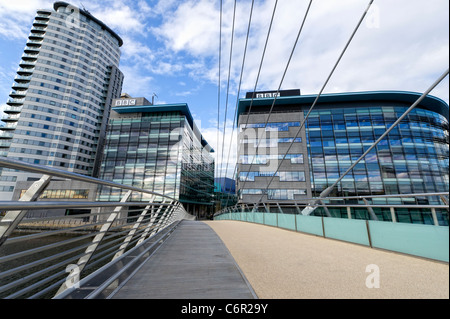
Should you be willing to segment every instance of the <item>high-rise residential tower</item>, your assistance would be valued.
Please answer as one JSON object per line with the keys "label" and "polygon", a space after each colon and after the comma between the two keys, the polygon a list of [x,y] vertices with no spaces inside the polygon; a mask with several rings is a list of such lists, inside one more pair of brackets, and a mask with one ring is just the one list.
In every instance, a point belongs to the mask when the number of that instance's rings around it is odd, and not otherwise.
{"label": "high-rise residential tower", "polygon": [[[0,155],[30,163],[54,167],[85,175],[97,176],[98,173],[112,99],[120,96],[123,79],[123,74],[118,68],[120,57],[121,38],[107,26],[88,12],[64,2],[54,2],[54,10],[38,10],[34,20],[4,112],[7,114],[1,120],[6,123],[0,130]],[[38,176],[31,175],[0,168],[0,200],[11,200],[16,182],[35,180]]]}

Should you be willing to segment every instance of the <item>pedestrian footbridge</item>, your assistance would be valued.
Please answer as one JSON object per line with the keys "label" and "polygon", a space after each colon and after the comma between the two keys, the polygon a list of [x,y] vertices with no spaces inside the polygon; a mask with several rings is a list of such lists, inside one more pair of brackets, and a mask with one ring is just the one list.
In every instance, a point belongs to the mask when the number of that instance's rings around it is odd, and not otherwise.
{"label": "pedestrian footbridge", "polygon": [[[4,212],[0,220],[0,298],[64,299],[184,299],[369,298],[449,298],[449,280],[448,257],[449,243],[448,226],[410,224],[311,216],[291,213],[260,211],[254,208],[229,210],[223,212],[210,221],[200,221],[188,214],[180,203],[169,197],[128,186],[57,170],[0,159],[3,166],[45,174],[16,202],[0,202],[0,211]],[[44,201],[38,199],[52,177],[67,178],[128,190],[121,202]],[[36,210],[50,210],[62,208],[91,208],[90,214],[62,216],[39,216],[31,213]],[[148,202],[134,202],[130,200],[134,192],[150,193],[152,200]],[[133,216],[127,214],[132,209],[137,211]]]}

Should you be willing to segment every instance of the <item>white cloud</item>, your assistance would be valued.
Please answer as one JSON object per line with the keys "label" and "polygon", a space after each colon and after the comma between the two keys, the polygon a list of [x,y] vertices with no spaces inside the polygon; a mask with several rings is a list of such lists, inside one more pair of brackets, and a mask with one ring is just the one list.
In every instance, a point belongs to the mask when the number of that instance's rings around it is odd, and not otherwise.
{"label": "white cloud", "polygon": [[[113,1],[110,6],[98,5],[89,10],[92,14],[118,33],[124,33],[126,34],[130,32],[137,33],[143,33],[145,29],[146,19],[145,11],[138,10],[133,7],[131,7],[132,3],[127,4],[125,1]],[[142,6],[142,1],[138,3],[141,4],[140,8],[144,8],[148,11],[148,6]]]}
{"label": "white cloud", "polygon": [[216,34],[219,27],[215,8],[213,1],[202,0],[200,1],[187,1],[179,5],[173,14],[169,14],[166,19],[160,27],[153,28],[153,32],[165,40],[168,47],[175,51],[179,51],[183,50],[188,51],[194,55],[209,55],[211,51],[217,51],[218,45],[218,41]]}
{"label": "white cloud", "polygon": [[45,0],[21,0],[20,2],[3,0],[0,3],[0,36],[10,40],[23,39],[27,37],[29,30],[37,9],[53,8],[53,1]]}
{"label": "white cloud", "polygon": [[123,66],[119,69],[124,73],[125,80],[123,85],[122,92],[127,93],[135,97],[150,97],[156,88],[154,84],[155,82],[153,77],[143,73],[141,69],[137,66]]}
{"label": "white cloud", "polygon": [[[432,76],[446,69],[448,64],[448,2],[443,0],[434,2],[381,0],[374,4],[346,52],[325,91],[348,90],[407,90],[424,91],[433,81]],[[336,1],[325,0],[313,3],[284,81],[282,88],[299,88],[305,93],[318,93],[366,7],[368,3],[354,0]],[[218,24],[219,8],[214,1],[185,1],[175,8],[172,1],[170,8],[174,8],[161,25],[153,30],[175,53],[184,52],[191,55],[194,60],[191,74],[217,83],[218,70],[217,65],[219,30]],[[278,2],[271,34],[257,89],[277,89],[305,11],[307,2]],[[267,0],[255,4],[241,90],[253,90],[274,2]],[[236,92],[239,79],[248,21],[249,1],[240,1],[238,4],[231,73],[232,89]],[[226,82],[227,76],[233,7],[231,1],[224,2],[221,79]],[[443,97],[448,101],[448,93]]]}
{"label": "white cloud", "polygon": [[121,49],[122,54],[121,57],[121,61],[124,61],[138,63],[147,63],[155,59],[155,53],[147,46],[141,42],[128,35],[120,37],[123,39],[124,43]]}

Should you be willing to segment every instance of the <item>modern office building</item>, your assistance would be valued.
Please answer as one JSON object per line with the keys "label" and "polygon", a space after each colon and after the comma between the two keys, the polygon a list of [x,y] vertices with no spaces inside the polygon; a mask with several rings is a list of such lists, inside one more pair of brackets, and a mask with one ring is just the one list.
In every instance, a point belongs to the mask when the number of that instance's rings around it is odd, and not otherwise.
{"label": "modern office building", "polygon": [[[246,98],[240,100],[238,107],[238,124],[240,129],[238,154],[239,158],[237,187],[240,203],[293,203],[304,198],[318,197],[323,190],[330,186],[422,95],[412,92],[384,91],[332,94],[322,94],[302,128],[304,118],[316,99],[316,95],[301,95],[299,90],[248,93]],[[449,192],[449,104],[433,96],[428,96],[412,111],[349,173],[335,187],[329,197],[372,195]],[[378,198],[368,199],[368,203],[384,205],[393,204],[441,204],[439,196],[430,197]],[[402,222],[433,223],[429,209],[395,209],[395,219]],[[379,220],[393,220],[390,208],[377,208],[375,212]],[[436,211],[439,224],[448,225],[448,211]],[[329,208],[333,216],[348,217],[347,208]],[[353,218],[368,218],[367,209],[360,211],[352,209]],[[323,209],[317,209],[314,214],[323,214]],[[349,200],[340,203],[356,203]]]}
{"label": "modern office building", "polygon": [[[88,12],[64,2],[54,2],[54,10],[41,9],[37,11],[7,103],[2,121],[6,124],[0,128],[0,155],[30,163],[54,167],[85,175],[98,176],[102,151],[112,99],[120,96],[123,79],[123,73],[118,69],[120,57],[121,38],[107,26]],[[35,181],[39,176],[0,168],[0,200],[11,200],[17,182]]]}
{"label": "modern office building", "polygon": [[216,209],[216,212],[226,207],[230,206],[234,206],[237,202],[236,189],[235,184],[236,186],[236,181],[232,179],[225,177],[215,178],[215,188],[214,193]]}
{"label": "modern office building", "polygon": [[[107,140],[101,167],[101,178],[123,184],[137,187],[169,196],[181,202],[189,213],[200,218],[207,218],[214,213],[214,157],[210,154],[213,150],[201,134],[194,122],[187,103],[154,105],[144,98],[134,98],[124,94],[122,98],[114,100],[107,132]],[[99,200],[106,201],[119,201],[125,193],[106,187],[100,191]],[[133,201],[147,201],[151,199],[151,195],[133,194]]]}

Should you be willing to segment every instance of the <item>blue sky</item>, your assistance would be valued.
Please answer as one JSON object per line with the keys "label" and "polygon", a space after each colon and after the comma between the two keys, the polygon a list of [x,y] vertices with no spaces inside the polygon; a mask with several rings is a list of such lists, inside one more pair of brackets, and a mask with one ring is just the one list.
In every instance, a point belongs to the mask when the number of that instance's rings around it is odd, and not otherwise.
{"label": "blue sky", "polygon": [[[120,66],[125,75],[123,91],[137,97],[143,96],[150,100],[155,93],[155,104],[187,102],[198,125],[210,144],[217,150],[216,155],[230,162],[228,176],[233,172],[235,160],[234,151],[228,159],[228,148],[236,149],[230,135],[237,136],[231,125],[236,107],[251,0],[237,0],[233,46],[230,66],[230,48],[234,6],[234,0],[223,0],[222,49],[220,70],[218,61],[219,51],[219,0],[178,1],[174,0],[76,0],[69,3],[86,9],[117,32],[124,41]],[[380,90],[399,90],[423,92],[449,67],[449,2],[445,0],[379,0],[375,0],[365,21],[361,26],[323,93]],[[317,94],[322,86],[369,1],[357,0],[314,0],[281,89],[301,88],[302,94]],[[53,0],[0,0],[0,109],[5,104],[37,8],[53,9]],[[279,0],[257,89],[264,90],[278,88],[307,6],[309,1]],[[253,89],[275,0],[255,0],[240,90],[240,96]],[[431,94],[449,102],[449,85],[448,77]],[[222,133],[225,108],[228,120],[224,139]],[[219,69],[221,74],[220,106],[218,100],[218,81]],[[220,110],[220,133],[217,139],[218,106]]]}

